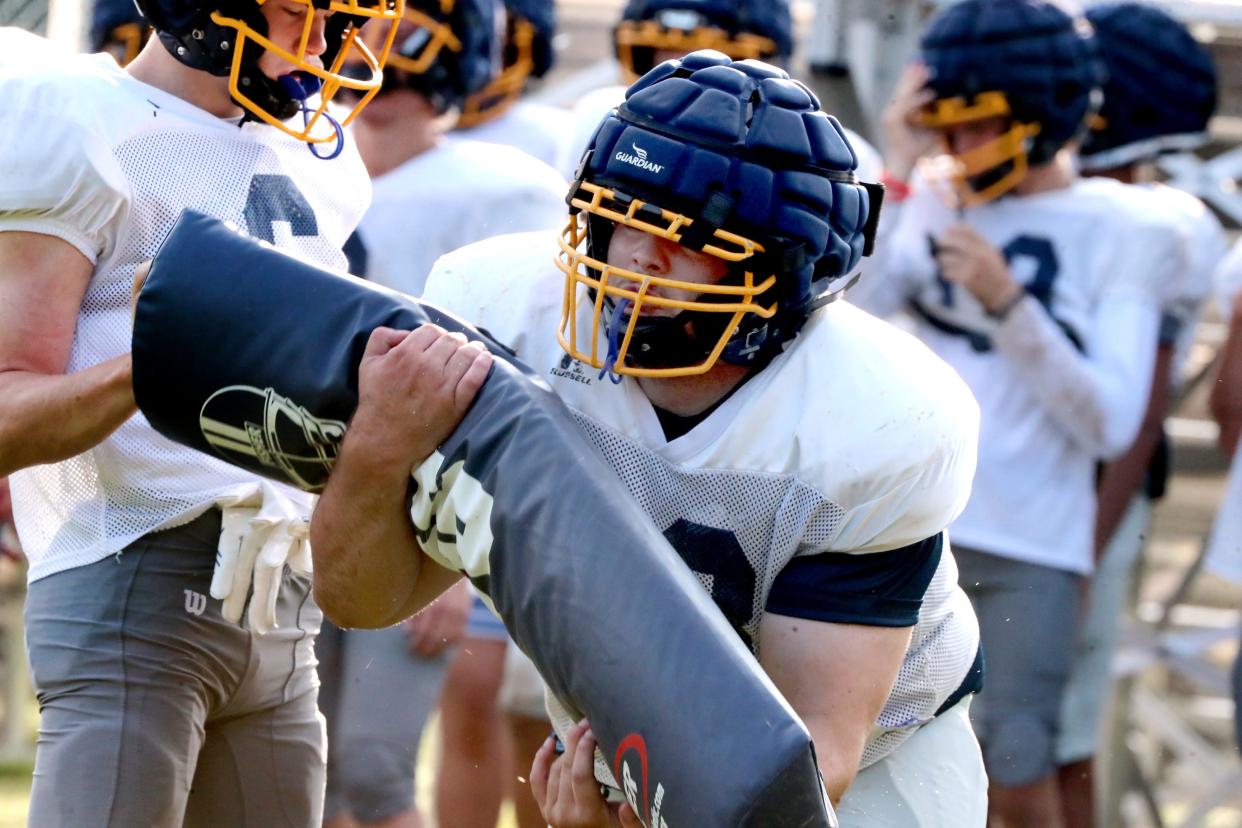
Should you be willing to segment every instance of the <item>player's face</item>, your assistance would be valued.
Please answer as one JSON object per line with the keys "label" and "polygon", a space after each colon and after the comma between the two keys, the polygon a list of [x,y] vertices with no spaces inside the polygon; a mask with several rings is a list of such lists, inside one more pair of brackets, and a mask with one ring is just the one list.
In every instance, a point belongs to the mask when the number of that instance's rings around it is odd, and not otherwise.
{"label": "player's face", "polygon": [[[695,284],[709,285],[718,283],[728,272],[728,264],[719,258],[687,248],[671,240],[660,238],[635,228],[616,225],[608,249],[607,264],[643,274]],[[649,295],[682,301],[694,300],[698,294],[690,290],[656,286],[649,289]],[[661,308],[643,305],[641,313],[662,316],[675,316],[679,311],[674,308]]]}
{"label": "player's face", "polygon": [[[306,37],[305,62],[317,67],[323,67],[319,57],[327,48],[324,32],[326,22],[332,11],[313,9],[308,3],[297,0],[267,0],[260,8],[267,22],[269,39],[277,46],[293,54],[298,54],[303,38]],[[273,52],[267,51],[259,58],[259,68],[269,77],[274,79],[293,71],[295,67]]]}
{"label": "player's face", "polygon": [[946,148],[951,154],[961,155],[997,139],[1007,131],[1010,125],[1007,118],[998,116],[949,125],[942,128],[942,137]]}

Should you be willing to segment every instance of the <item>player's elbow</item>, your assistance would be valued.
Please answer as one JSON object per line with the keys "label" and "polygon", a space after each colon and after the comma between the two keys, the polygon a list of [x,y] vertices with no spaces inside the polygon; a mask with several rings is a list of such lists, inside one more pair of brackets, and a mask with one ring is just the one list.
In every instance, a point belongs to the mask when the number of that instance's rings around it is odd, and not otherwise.
{"label": "player's elbow", "polygon": [[347,590],[341,589],[333,579],[322,576],[316,571],[313,581],[313,592],[315,600],[326,618],[339,628],[346,629],[381,629],[392,625],[395,621],[391,619],[391,613],[378,611],[375,607],[353,595]]}

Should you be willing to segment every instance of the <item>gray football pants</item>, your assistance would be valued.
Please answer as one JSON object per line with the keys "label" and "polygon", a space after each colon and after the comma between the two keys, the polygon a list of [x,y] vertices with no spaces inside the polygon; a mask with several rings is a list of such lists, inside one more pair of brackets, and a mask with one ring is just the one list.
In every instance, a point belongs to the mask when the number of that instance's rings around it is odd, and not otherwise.
{"label": "gray football pants", "polygon": [[325,736],[318,710],[313,640],[322,620],[305,579],[286,575],[277,609],[279,628],[262,637],[220,617],[220,602],[208,597],[220,521],[215,509],[187,525],[141,538],[118,555],[32,582],[25,610],[27,644],[41,715],[29,824],[33,828],[222,828],[317,828],[321,824],[325,766]]}

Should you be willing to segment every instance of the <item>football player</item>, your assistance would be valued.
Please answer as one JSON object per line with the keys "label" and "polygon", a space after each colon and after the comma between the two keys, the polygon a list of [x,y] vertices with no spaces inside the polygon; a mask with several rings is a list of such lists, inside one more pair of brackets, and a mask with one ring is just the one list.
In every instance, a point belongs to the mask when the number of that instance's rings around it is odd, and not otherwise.
{"label": "football player", "polygon": [[[784,66],[793,52],[792,21],[788,0],[628,0],[613,33],[621,84],[604,87],[584,95],[574,106],[571,134],[564,147],[560,168],[566,176],[572,177],[597,125],[606,114],[623,100],[626,86],[663,60],[680,57],[695,49],[714,49],[734,59],[757,59]],[[882,161],[877,151],[854,132],[847,131],[847,136],[859,162],[858,173],[869,181],[881,175]]]}
{"label": "football player", "polygon": [[[552,226],[562,218],[564,181],[553,169],[512,148],[446,138],[445,125],[492,76],[499,47],[494,0],[409,0],[385,70],[382,89],[356,122],[355,135],[373,180],[373,203],[359,226],[358,237],[365,249],[366,278],[417,295],[435,258],[457,247],[498,233]],[[328,622],[317,644],[322,683],[321,708],[329,726],[329,766],[325,815],[327,825],[374,824],[415,827],[421,822],[415,801],[417,754],[421,733],[441,693],[450,664],[463,663],[463,669],[488,661],[483,654],[495,648],[498,674],[504,650],[503,627],[480,602],[473,612],[503,630],[498,642],[468,641],[461,652],[447,645],[460,641],[470,605],[469,587],[461,585],[402,626],[376,631],[341,630]],[[442,767],[474,767],[477,742],[503,736],[498,715],[492,723],[454,716],[454,705],[465,704],[450,687],[441,721],[445,729]],[[460,825],[470,825],[469,812],[494,789],[498,804],[506,778],[496,773],[485,785],[466,788],[460,802],[449,796],[437,796],[439,812]],[[521,212],[505,209],[512,204],[523,204]]]}
{"label": "football player", "polygon": [[373,206],[360,226],[359,235],[367,251],[367,278],[417,297],[435,260],[443,253],[493,235],[553,226],[563,209],[564,180],[551,168],[515,148],[444,137],[445,125],[458,113],[469,95],[483,87],[492,76],[499,53],[494,0],[415,0],[406,4],[406,14],[385,70],[383,89],[356,122],[356,138],[373,182]]}
{"label": "football player", "polygon": [[501,66],[486,86],[468,97],[457,122],[458,134],[473,140],[514,146],[552,166],[559,164],[562,145],[568,133],[570,118],[568,110],[521,99],[532,78],[542,78],[553,66],[555,59],[553,42],[556,32],[556,13],[552,0],[506,0],[501,5],[505,33]]}
{"label": "football player", "polygon": [[1169,463],[1162,423],[1192,341],[1195,323],[1213,284],[1213,275],[1227,248],[1223,230],[1212,212],[1195,196],[1154,182],[1154,161],[1160,153],[1189,150],[1206,142],[1208,125],[1216,104],[1217,76],[1209,54],[1180,22],[1154,6],[1131,2],[1092,5],[1086,12],[1107,71],[1103,105],[1081,148],[1079,166],[1084,174],[1105,176],[1150,189],[1168,209],[1170,218],[1188,239],[1188,266],[1173,274],[1164,291],[1157,358],[1147,408],[1137,440],[1123,456],[1105,466],[1100,476],[1094,545],[1098,561],[1087,602],[1087,610],[1065,694],[1057,752],[1067,827],[1088,828],[1094,823],[1092,758],[1096,749],[1100,718],[1110,684],[1110,668],[1125,596],[1129,591],[1131,572],[1148,533],[1152,502],[1162,495]]}
{"label": "football player", "polygon": [[[14,516],[30,566],[25,620],[29,657],[41,713],[29,822],[36,826],[141,825],[311,826],[321,819],[324,753],[311,646],[320,621],[307,578],[285,573],[285,560],[299,548],[310,509],[306,496],[172,445],[135,414],[130,355],[130,284],[138,264],[152,257],[182,211],[189,207],[233,223],[251,235],[326,267],[344,267],[342,245],[364,212],[369,192],[363,165],[343,126],[380,85],[382,61],[401,6],[384,0],[243,0],[225,5],[203,0],[140,0],[140,10],[158,34],[124,70],[107,54],[0,65],[6,99],[0,126],[0,247],[0,475],[11,474]],[[347,85],[364,93],[352,111],[327,110],[336,92]],[[351,79],[338,71],[346,60],[359,61],[370,71]],[[372,52],[357,37],[363,27],[383,29]]]}
{"label": "football player", "polygon": [[921,39],[921,62],[906,72],[885,118],[892,201],[881,273],[861,283],[853,299],[883,315],[906,307],[914,316],[918,336],[955,368],[973,390],[982,410],[979,468],[972,498],[952,529],[963,582],[978,614],[988,666],[988,693],[973,710],[991,781],[991,807],[1007,827],[1063,825],[1056,780],[1056,744],[1060,707],[1076,635],[1081,581],[1092,569],[1097,461],[1128,449],[1138,429],[1153,374],[1161,292],[1184,264],[1182,238],[1147,192],[1106,179],[1077,179],[1072,151],[1095,108],[1103,72],[1088,25],[1047,0],[966,0],[936,14]]}
{"label": "football player", "polygon": [[[626,102],[601,123],[570,192],[571,218],[561,234],[521,234],[485,241],[440,259],[424,298],[487,329],[545,378],[659,529],[692,569],[812,733],[826,790],[846,826],[983,826],[986,782],[965,709],[980,680],[977,628],[942,531],[969,496],[978,410],[957,376],[913,339],[833,298],[873,235],[880,189],[859,182],[849,141],[808,89],[774,66],[706,51],[663,63],[630,88]],[[408,514],[357,484],[364,474],[398,482],[465,409],[461,387],[474,370],[464,358],[430,353],[414,334],[390,351],[379,341],[361,367],[359,407],[312,526],[325,598],[365,620],[437,585],[390,578],[362,589],[343,576],[361,566],[404,572],[416,541]],[[567,812],[537,783],[545,815],[561,824],[601,817],[603,806],[592,781],[592,798]],[[564,739],[575,741],[574,710],[553,716]],[[560,767],[546,751],[531,773],[536,783]]]}

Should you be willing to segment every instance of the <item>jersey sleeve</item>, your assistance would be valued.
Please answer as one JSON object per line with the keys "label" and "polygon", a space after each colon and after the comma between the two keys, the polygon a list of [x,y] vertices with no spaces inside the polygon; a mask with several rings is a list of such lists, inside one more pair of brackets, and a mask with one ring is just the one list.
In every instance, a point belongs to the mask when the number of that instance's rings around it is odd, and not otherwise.
{"label": "jersey sleeve", "polygon": [[944,544],[942,532],[931,537],[895,550],[865,555],[829,552],[793,558],[775,578],[765,609],[768,613],[817,621],[889,627],[911,627],[918,623],[924,596],[940,562]]}
{"label": "jersey sleeve", "polygon": [[[63,108],[55,97],[21,89],[31,83],[27,78],[11,84],[18,87],[16,99],[0,109],[0,231],[25,231],[58,237],[77,248],[93,265],[112,251],[120,226],[127,215],[130,195],[127,180],[106,141],[86,123],[82,113]],[[6,85],[5,73],[0,71],[0,85]]]}

